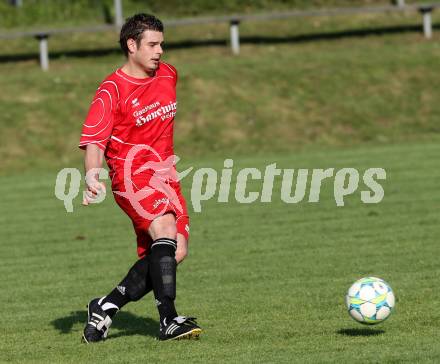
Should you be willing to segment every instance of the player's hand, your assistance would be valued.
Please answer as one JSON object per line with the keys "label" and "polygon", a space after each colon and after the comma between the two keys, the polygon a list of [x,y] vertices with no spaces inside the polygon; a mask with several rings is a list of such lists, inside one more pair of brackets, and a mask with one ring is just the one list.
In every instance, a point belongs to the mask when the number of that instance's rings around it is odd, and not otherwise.
{"label": "player's hand", "polygon": [[106,193],[106,188],[104,183],[99,181],[95,179],[91,179],[90,181],[86,181],[86,189],[83,195],[83,200],[82,204],[87,207],[89,204],[96,203],[100,197]]}

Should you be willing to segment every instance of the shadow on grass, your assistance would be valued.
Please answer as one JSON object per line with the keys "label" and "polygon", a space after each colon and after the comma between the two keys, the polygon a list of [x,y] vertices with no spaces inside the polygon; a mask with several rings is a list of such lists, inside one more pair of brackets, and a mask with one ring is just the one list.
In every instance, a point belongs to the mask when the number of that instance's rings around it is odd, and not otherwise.
{"label": "shadow on grass", "polygon": [[[303,43],[324,40],[336,40],[346,38],[356,38],[370,36],[377,36],[389,34],[412,33],[422,33],[421,25],[404,25],[399,26],[377,27],[349,30],[322,32],[323,33],[302,34],[291,36],[244,36],[240,37],[241,44],[275,44],[298,43]],[[50,51],[50,59],[57,59],[65,57],[75,57],[79,58],[103,56],[114,54],[121,55],[120,48],[112,47],[114,48],[105,48],[89,50]],[[184,40],[176,42],[170,42],[165,45],[165,50],[192,48],[198,47],[227,46],[230,40],[225,39],[214,39],[202,40]],[[0,63],[31,60],[38,60],[39,56],[38,53],[28,53],[24,54],[12,54],[0,55]],[[435,24],[432,29],[440,29],[440,24]]]}
{"label": "shadow on grass", "polygon": [[336,332],[340,335],[349,336],[354,336],[352,337],[359,336],[365,336],[363,337],[370,336],[376,336],[381,335],[385,333],[385,331],[380,329],[364,328],[354,329],[356,328],[347,328],[345,329],[341,329]]}
{"label": "shadow on grass", "polygon": [[[114,333],[110,332],[108,339],[113,339],[122,336],[140,335],[147,336],[157,337],[159,328],[159,322],[150,318],[141,317],[128,312],[120,311],[114,319],[111,328],[119,330],[118,332]],[[50,323],[61,333],[66,335],[72,331],[72,327],[76,324],[84,325],[87,319],[87,312],[85,311],[72,311],[69,315],[54,320]]]}

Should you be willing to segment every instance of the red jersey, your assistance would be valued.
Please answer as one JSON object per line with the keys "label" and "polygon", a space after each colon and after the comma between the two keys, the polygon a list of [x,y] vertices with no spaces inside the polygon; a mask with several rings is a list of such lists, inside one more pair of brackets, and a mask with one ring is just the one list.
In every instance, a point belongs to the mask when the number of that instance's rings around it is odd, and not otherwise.
{"label": "red jersey", "polygon": [[79,147],[84,149],[88,144],[95,144],[105,151],[105,157],[110,170],[110,176],[113,180],[114,175],[121,171],[128,153],[135,145],[147,145],[149,150],[143,149],[133,157],[133,168],[138,167],[149,161],[155,162],[162,161],[174,154],[173,147],[173,126],[177,108],[176,95],[177,72],[174,67],[162,61],[153,77],[140,79],[129,76],[119,69],[107,77],[101,84],[97,90],[82,129]]}

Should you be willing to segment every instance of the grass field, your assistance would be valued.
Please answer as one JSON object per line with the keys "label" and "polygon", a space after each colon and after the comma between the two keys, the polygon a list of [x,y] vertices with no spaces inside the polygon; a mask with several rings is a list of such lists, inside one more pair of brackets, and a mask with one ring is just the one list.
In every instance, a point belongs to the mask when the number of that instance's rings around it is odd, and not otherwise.
{"label": "grass field", "polygon": [[[110,33],[52,37],[49,41],[52,58],[48,74],[40,71],[35,54],[38,45],[35,40],[0,42],[0,89],[0,129],[3,137],[0,146],[0,270],[1,278],[0,362],[45,363],[110,362],[117,363],[160,362],[363,363],[440,362],[438,338],[440,295],[438,291],[440,215],[438,156],[439,152],[440,76],[438,70],[440,13],[434,13],[435,37],[427,42],[420,31],[421,16],[412,13],[387,17],[374,15],[241,24],[242,42],[240,57],[230,55],[227,24],[167,30],[165,59],[179,68],[179,109],[176,119],[176,153],[183,158],[178,166],[210,167],[220,171],[226,158],[234,158],[233,183],[240,168],[253,166],[262,170],[276,161],[278,168],[358,168],[361,174],[369,167],[383,167],[387,172],[384,201],[375,205],[361,204],[360,190],[345,200],[346,207],[335,207],[332,178],[324,182],[319,203],[286,204],[280,200],[280,177],[270,203],[237,204],[232,187],[230,203],[203,202],[201,214],[191,210],[191,254],[179,269],[177,307],[182,314],[196,315],[205,331],[199,342],[157,342],[158,319],[151,294],[140,302],[128,306],[116,317],[107,342],[90,347],[79,343],[86,316],[85,306],[90,298],[109,292],[136,259],[132,225],[110,197],[101,205],[84,208],[77,197],[73,214],[66,213],[62,202],[54,197],[55,178],[60,167],[81,167],[82,154],[77,148],[79,133],[93,93],[101,80],[123,61],[116,47],[116,34]],[[372,329],[356,323],[345,313],[344,296],[351,282],[369,274],[389,281],[397,296],[396,312],[388,321]],[[189,201],[192,174],[182,182]],[[261,180],[247,184],[249,191],[261,191]],[[375,1],[358,0],[366,5]]]}
{"label": "grass field", "polygon": [[[108,341],[89,347],[79,342],[86,315],[85,305],[92,296],[106,293],[123,275],[135,259],[134,238],[129,220],[118,209],[110,196],[103,204],[87,208],[81,207],[77,198],[74,212],[68,215],[53,194],[56,171],[0,177],[2,199],[0,219],[1,293],[0,307],[3,314],[1,322],[0,362],[80,362],[101,361],[117,363],[160,362],[261,362],[265,363],[372,362],[376,363],[427,362],[437,363],[440,359],[438,337],[440,296],[437,287],[440,270],[438,263],[440,225],[438,187],[438,156],[440,149],[437,143],[407,143],[393,146],[356,147],[250,157],[235,159],[234,176],[241,167],[263,168],[274,161],[280,168],[301,168],[354,167],[362,171],[370,167],[381,167],[387,170],[384,201],[376,205],[361,205],[359,192],[348,198],[346,206],[337,208],[333,199],[333,185],[330,179],[324,183],[320,202],[289,205],[281,202],[278,182],[271,203],[261,204],[216,203],[215,198],[203,205],[202,213],[191,212],[192,228],[190,255],[179,269],[177,307],[182,313],[196,315],[205,331],[199,342],[178,342],[162,343],[155,340],[159,324],[151,295],[125,308],[114,321]],[[370,329],[352,321],[344,310],[344,293],[353,280],[366,275],[376,275],[389,281],[397,296],[396,311],[389,321]],[[194,166],[221,169],[223,159],[197,160]],[[261,182],[249,184],[250,191],[261,189]],[[191,181],[189,176],[184,183],[187,197]]]}

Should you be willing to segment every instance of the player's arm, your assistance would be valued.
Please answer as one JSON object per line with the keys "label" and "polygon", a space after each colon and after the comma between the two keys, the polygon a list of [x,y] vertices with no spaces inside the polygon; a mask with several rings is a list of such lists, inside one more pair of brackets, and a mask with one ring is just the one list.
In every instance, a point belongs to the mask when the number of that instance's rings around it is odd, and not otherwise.
{"label": "player's arm", "polygon": [[86,185],[86,189],[83,200],[83,205],[87,206],[95,201],[98,196],[106,191],[105,184],[99,181],[99,169],[102,168],[102,165],[104,157],[104,150],[95,144],[87,144],[85,151],[84,161],[86,177],[85,181]]}
{"label": "player's arm", "polygon": [[85,151],[84,161],[86,176],[86,188],[85,195],[83,199],[83,206],[95,202],[100,193],[105,193],[105,184],[99,181],[99,172],[102,167],[105,150],[113,128],[113,112],[116,107],[116,101],[119,94],[115,82],[106,82],[102,83],[98,89],[92,102],[87,116],[82,129],[79,147]]}

